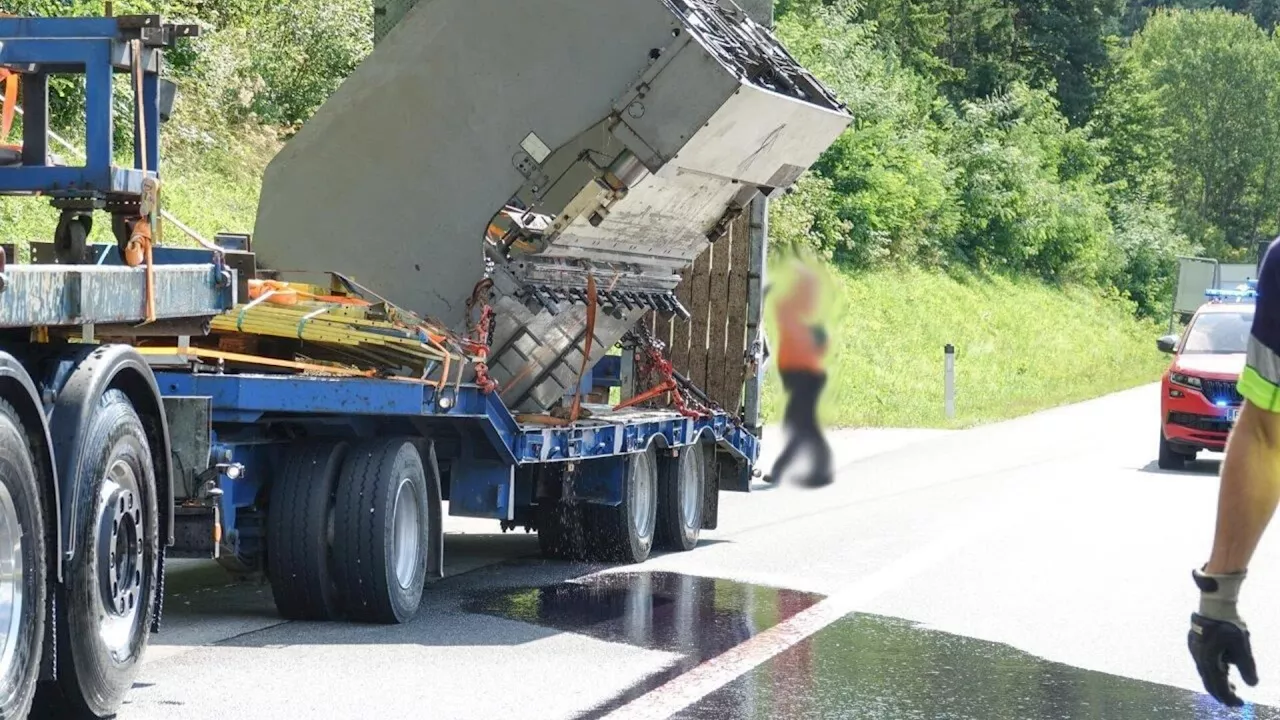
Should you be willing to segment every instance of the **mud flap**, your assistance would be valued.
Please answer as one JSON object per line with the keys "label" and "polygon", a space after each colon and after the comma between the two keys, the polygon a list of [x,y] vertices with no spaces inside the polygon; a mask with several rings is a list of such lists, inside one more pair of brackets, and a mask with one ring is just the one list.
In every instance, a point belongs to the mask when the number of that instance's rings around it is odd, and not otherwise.
{"label": "mud flap", "polygon": [[443,529],[441,476],[433,439],[425,438],[420,441],[420,451],[427,474],[426,481],[429,505],[428,514],[431,532],[428,542],[428,572],[430,576],[439,579],[444,577],[443,562]]}
{"label": "mud flap", "polygon": [[715,530],[718,526],[718,515],[721,484],[719,477],[719,470],[720,464],[718,460],[720,454],[713,444],[707,446],[704,455],[703,514],[702,518],[701,529],[708,530]]}

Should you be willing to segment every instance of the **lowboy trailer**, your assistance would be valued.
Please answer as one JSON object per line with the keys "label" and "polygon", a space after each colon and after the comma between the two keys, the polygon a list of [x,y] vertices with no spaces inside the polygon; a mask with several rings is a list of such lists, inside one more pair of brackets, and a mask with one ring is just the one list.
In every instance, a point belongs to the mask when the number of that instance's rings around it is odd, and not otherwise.
{"label": "lowboy trailer", "polygon": [[[172,558],[211,558],[238,572],[265,573],[282,617],[400,623],[417,613],[428,577],[443,575],[443,511],[536,532],[546,557],[636,563],[658,548],[687,552],[718,522],[719,492],[749,490],[759,443],[739,414],[723,409],[679,373],[642,320],[688,314],[673,292],[680,272],[759,198],[785,190],[850,123],[846,109],[733,3],[707,0],[548,0],[514,5],[493,0],[407,0],[379,16],[379,46],[268,169],[256,233],[194,239],[199,248],[164,245],[161,204],[160,131],[176,89],[163,78],[163,50],[198,30],[147,16],[91,18],[0,18],[0,81],[21,85],[22,144],[0,147],[0,194],[44,196],[61,212],[52,243],[31,243],[32,263],[21,264],[0,249],[0,716],[108,717],[119,711],[162,616],[165,563]],[[85,165],[72,168],[49,150],[49,78],[66,72],[85,75]],[[134,163],[116,165],[113,75],[130,77]],[[94,215],[109,214],[113,244],[90,243]],[[379,287],[380,296],[334,267]]]}

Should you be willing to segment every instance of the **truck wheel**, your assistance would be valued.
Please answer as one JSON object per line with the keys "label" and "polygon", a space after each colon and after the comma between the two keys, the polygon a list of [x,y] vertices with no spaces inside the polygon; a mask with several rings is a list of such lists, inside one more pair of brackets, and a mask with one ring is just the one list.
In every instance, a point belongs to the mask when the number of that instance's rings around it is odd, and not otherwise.
{"label": "truck wheel", "polygon": [[335,577],[332,545],[335,498],[340,470],[349,446],[344,442],[325,441],[300,444],[288,450],[283,471],[272,483],[267,521],[267,567],[276,606],[282,617],[292,620],[334,620],[340,618],[341,610]]}
{"label": "truck wheel", "polygon": [[698,543],[702,524],[705,497],[706,451],[703,443],[696,442],[680,449],[677,458],[666,459],[661,463],[658,488],[659,503],[656,542],[659,548],[683,552],[694,549]]}
{"label": "truck wheel", "polygon": [[334,554],[338,586],[345,610],[355,620],[382,623],[404,623],[416,613],[421,601],[427,572],[429,527],[425,473],[420,454],[414,442],[406,437],[360,443],[351,447],[340,474],[335,509],[335,531]]}
{"label": "truck wheel", "polygon": [[26,718],[33,702],[43,646],[47,583],[44,517],[42,513],[37,475],[28,440],[15,410],[9,403],[0,400],[0,718]]}
{"label": "truck wheel", "polygon": [[580,505],[571,505],[551,499],[547,499],[537,505],[538,539],[542,557],[546,559],[574,561],[586,560],[586,540],[584,534],[584,508]]}
{"label": "truck wheel", "polygon": [[627,456],[621,504],[617,506],[588,506],[587,529],[594,542],[589,543],[591,554],[600,560],[627,563],[640,563],[647,559],[652,549],[658,512],[658,468],[657,447],[652,444],[645,450]]}
{"label": "truck wheel", "polygon": [[58,593],[58,606],[64,620],[58,624],[57,643],[60,698],[66,714],[83,717],[108,717],[116,714],[136,676],[149,638],[157,588],[158,513],[153,462],[147,437],[134,407],[123,392],[112,389],[104,393],[81,438],[85,467],[76,485],[79,495],[75,521],[77,542]]}
{"label": "truck wheel", "polygon": [[1167,470],[1183,470],[1187,458],[1182,454],[1177,452],[1161,432],[1159,443],[1159,449],[1157,465],[1160,469]]}

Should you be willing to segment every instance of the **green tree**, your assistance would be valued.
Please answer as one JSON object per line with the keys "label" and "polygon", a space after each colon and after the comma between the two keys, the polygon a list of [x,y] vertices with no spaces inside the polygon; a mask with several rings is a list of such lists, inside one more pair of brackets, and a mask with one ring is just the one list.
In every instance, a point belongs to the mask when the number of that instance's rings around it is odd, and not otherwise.
{"label": "green tree", "polygon": [[1106,67],[1108,62],[1107,39],[1117,27],[1124,5],[1123,0],[1018,0],[1017,23],[1026,42],[1025,60],[1032,85],[1054,89],[1062,111],[1074,125],[1082,125],[1089,117],[1098,94],[1093,75]]}
{"label": "green tree", "polygon": [[[1222,256],[1250,248],[1255,240],[1275,234],[1280,206],[1280,120],[1280,46],[1248,17],[1215,9],[1199,11],[1158,11],[1138,35],[1125,55],[1116,90],[1111,92],[1106,129],[1113,133],[1110,145],[1128,182],[1141,186],[1142,158],[1150,158],[1154,178],[1168,170],[1167,191],[1170,205],[1178,209],[1179,226],[1193,239],[1203,242],[1209,252]],[[1124,148],[1125,134],[1139,138],[1134,150]]]}
{"label": "green tree", "polygon": [[907,261],[937,259],[943,254],[939,241],[952,235],[958,222],[956,201],[950,187],[950,172],[939,153],[940,134],[931,117],[941,102],[928,82],[899,63],[893,51],[876,44],[874,24],[856,21],[857,7],[843,0],[833,3],[811,2],[793,4],[778,20],[778,34],[797,58],[825,81],[848,103],[856,122],[820,159],[813,168],[825,183],[807,188],[801,199],[810,204],[817,192],[829,201],[829,213],[810,213],[816,223],[802,236],[820,243],[821,250],[864,268],[891,258]]}
{"label": "green tree", "polygon": [[1100,276],[1108,256],[1112,230],[1099,180],[1103,160],[1099,149],[1081,129],[1071,129],[1049,93],[1016,82],[1009,91],[981,101],[965,103],[949,131],[951,157],[959,172],[957,183],[964,209],[963,220],[953,246],[958,259],[984,270],[1033,273],[1046,279],[1089,282]]}

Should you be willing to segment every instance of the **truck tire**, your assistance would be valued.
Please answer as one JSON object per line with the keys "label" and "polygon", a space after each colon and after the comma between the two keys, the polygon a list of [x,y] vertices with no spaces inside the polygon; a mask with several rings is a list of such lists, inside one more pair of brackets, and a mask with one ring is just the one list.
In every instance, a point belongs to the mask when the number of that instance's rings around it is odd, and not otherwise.
{"label": "truck tire", "polygon": [[353,620],[390,624],[407,622],[417,612],[424,590],[428,561],[429,516],[425,472],[420,454],[414,442],[407,437],[364,442],[351,446],[340,474],[334,516],[335,530],[334,553],[337,582],[344,608]]}
{"label": "truck tire", "polygon": [[640,563],[647,559],[652,549],[658,516],[658,467],[657,446],[651,443],[646,450],[627,456],[622,493],[622,502],[617,506],[590,505],[586,507],[587,517],[588,550],[593,558],[609,562]]}
{"label": "truck tire", "polygon": [[300,443],[288,449],[282,472],[272,483],[267,520],[267,569],[277,610],[285,619],[320,621],[340,619],[342,610],[335,578],[332,540],[335,500],[339,476],[349,445],[344,442],[323,441]]}
{"label": "truck tire", "polygon": [[134,681],[148,642],[156,602],[158,558],[158,515],[155,472],[146,434],[138,414],[124,392],[112,388],[99,397],[97,408],[81,436],[84,472],[75,485],[80,496],[74,521],[78,540],[67,566],[63,584],[58,587],[59,621],[57,631],[58,680],[51,701],[61,712],[57,717],[111,717],[118,711]]}
{"label": "truck tire", "polygon": [[30,712],[35,694],[45,632],[47,596],[47,572],[45,542],[45,527],[36,468],[28,438],[14,408],[7,402],[0,400],[0,571],[4,579],[0,581],[0,686],[0,718],[25,718]]}
{"label": "truck tire", "polygon": [[660,464],[658,491],[658,522],[656,530],[656,544],[660,549],[684,552],[694,549],[698,543],[703,522],[706,475],[706,449],[703,443],[695,442],[679,449],[678,457],[665,459]]}

